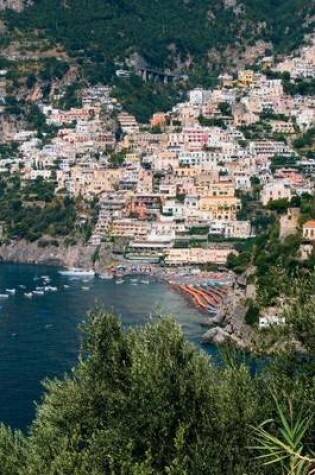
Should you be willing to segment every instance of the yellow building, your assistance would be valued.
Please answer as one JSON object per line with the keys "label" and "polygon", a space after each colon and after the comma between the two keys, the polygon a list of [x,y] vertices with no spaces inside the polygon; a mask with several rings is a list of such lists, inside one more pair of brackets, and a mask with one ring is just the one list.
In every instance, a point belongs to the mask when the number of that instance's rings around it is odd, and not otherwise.
{"label": "yellow building", "polygon": [[134,238],[142,238],[146,236],[149,232],[151,228],[151,223],[147,221],[142,221],[135,219],[118,219],[114,220],[110,228],[109,233],[112,236],[119,237]]}
{"label": "yellow building", "polygon": [[126,155],[125,160],[127,163],[138,164],[140,162],[140,158],[138,153],[134,152],[128,152]]}
{"label": "yellow building", "polygon": [[235,197],[235,188],[233,182],[222,182],[209,184],[208,187],[207,195],[200,197],[199,210],[205,213],[209,216],[209,219],[218,220],[235,220],[237,211],[241,208],[241,200]]}
{"label": "yellow building", "polygon": [[[207,249],[203,248],[173,248],[168,250],[167,251],[165,261],[166,265],[180,265],[191,264],[189,265],[202,264],[212,263],[219,264],[225,264],[228,256],[231,252],[231,248],[211,248]],[[236,251],[232,251],[233,253]]]}
{"label": "yellow building", "polygon": [[86,168],[76,166],[71,169],[69,180],[69,190],[71,194],[76,196],[80,194],[84,196],[91,196],[98,195],[104,192],[114,191],[118,185],[122,172],[120,169],[107,169],[101,170]]}
{"label": "yellow building", "polygon": [[250,70],[243,70],[239,72],[238,77],[238,85],[241,87],[246,87],[250,86],[253,82],[254,78],[254,71]]}

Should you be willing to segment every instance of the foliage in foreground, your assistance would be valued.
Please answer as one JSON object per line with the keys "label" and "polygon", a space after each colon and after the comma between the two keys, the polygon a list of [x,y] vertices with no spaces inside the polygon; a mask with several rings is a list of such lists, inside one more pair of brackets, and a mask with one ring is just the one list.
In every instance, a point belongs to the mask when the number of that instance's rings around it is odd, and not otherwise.
{"label": "foliage in foreground", "polygon": [[258,457],[263,460],[265,465],[280,464],[284,472],[289,475],[315,475],[315,453],[312,449],[306,454],[304,450],[304,438],[311,424],[313,415],[312,413],[305,414],[301,408],[297,414],[291,400],[288,401],[289,407],[289,417],[287,418],[276,397],[274,396],[275,403],[280,423],[280,436],[278,437],[269,432],[265,427],[276,421],[271,419],[263,422],[258,428],[254,428],[255,433],[256,449],[263,453]]}
{"label": "foliage in foreground", "polygon": [[[234,474],[279,475],[279,466],[265,466],[251,447],[255,444],[252,427],[257,427],[267,419],[279,420],[270,389],[275,393],[287,418],[287,407],[281,403],[288,394],[293,402],[304,401],[310,408],[315,398],[314,364],[307,360],[301,365],[299,360],[284,358],[255,375],[239,357],[228,352],[224,363],[215,366],[208,357],[186,341],[180,329],[171,319],[162,318],[139,329],[122,331],[118,318],[96,309],[90,316],[78,365],[71,375],[64,379],[46,382],[44,400],[37,410],[37,416],[27,436],[12,432],[4,427],[0,428],[0,462],[2,475],[204,475]],[[305,445],[312,444],[315,424],[311,420],[304,435]],[[273,424],[270,430],[275,437],[280,437],[281,424]]]}

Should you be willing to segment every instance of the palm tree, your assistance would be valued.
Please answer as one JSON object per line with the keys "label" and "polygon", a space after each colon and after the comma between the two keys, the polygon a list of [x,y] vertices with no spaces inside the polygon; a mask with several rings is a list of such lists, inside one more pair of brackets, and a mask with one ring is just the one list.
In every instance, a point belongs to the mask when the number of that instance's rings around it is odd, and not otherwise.
{"label": "palm tree", "polygon": [[[315,475],[315,452],[310,449],[305,442],[307,433],[310,428],[313,416],[310,412],[305,412],[302,408],[295,414],[292,401],[288,398],[288,418],[276,398],[273,394],[273,398],[275,402],[278,420],[270,419],[265,421],[258,427],[254,427],[254,438],[256,445],[252,448],[261,452],[258,458],[266,465],[280,464],[283,475]],[[279,435],[274,435],[275,431],[270,429],[276,426]]]}

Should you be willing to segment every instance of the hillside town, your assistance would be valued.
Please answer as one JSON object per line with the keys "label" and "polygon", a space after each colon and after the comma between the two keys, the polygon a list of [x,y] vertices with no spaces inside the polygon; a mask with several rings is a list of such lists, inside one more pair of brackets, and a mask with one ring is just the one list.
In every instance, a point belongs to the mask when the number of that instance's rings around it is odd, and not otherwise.
{"label": "hillside town", "polygon": [[[63,193],[75,198],[81,197],[88,202],[96,200],[99,211],[96,223],[88,243],[96,247],[109,240],[128,260],[160,264],[167,266],[226,264],[229,255],[238,253],[234,243],[252,239],[257,233],[257,228],[246,208],[246,197],[254,192],[256,208],[266,208],[273,202],[291,202],[293,198],[314,193],[315,161],[313,136],[315,124],[315,98],[312,94],[291,93],[290,87],[315,78],[315,44],[302,48],[299,56],[286,59],[275,65],[271,56],[260,59],[259,67],[239,71],[238,75],[220,74],[217,87],[209,89],[196,88],[188,91],[186,100],[176,105],[170,112],[154,114],[149,124],[139,124],[135,117],[124,111],[107,86],[89,86],[80,91],[79,106],[63,109],[57,106],[63,98],[63,90],[55,90],[49,101],[38,101],[37,106],[45,117],[45,123],[55,132],[51,135],[39,134],[36,128],[4,129],[2,143],[12,144],[12,156],[1,157],[0,174],[18,174],[22,180],[42,180],[56,182],[56,193]],[[304,251],[309,253],[315,238],[315,220],[303,224]],[[282,235],[287,235],[298,227],[298,219],[283,218]],[[1,70],[2,113],[6,113],[6,70]]]}

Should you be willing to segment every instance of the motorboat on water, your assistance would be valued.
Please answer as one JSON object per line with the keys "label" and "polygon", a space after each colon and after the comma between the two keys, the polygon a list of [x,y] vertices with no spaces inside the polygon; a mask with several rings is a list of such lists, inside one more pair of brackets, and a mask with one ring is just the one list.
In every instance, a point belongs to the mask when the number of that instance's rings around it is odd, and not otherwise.
{"label": "motorboat on water", "polygon": [[85,291],[89,291],[90,289],[90,288],[86,286],[82,286],[82,290]]}
{"label": "motorboat on water", "polygon": [[64,276],[79,277],[94,277],[95,275],[95,271],[93,270],[87,270],[76,268],[70,268],[66,270],[59,271],[59,274]]}
{"label": "motorboat on water", "polygon": [[59,289],[55,286],[45,286],[44,289],[46,291],[50,291],[55,292]]}
{"label": "motorboat on water", "polygon": [[26,289],[26,286],[22,284],[21,283],[18,287],[21,289]]}
{"label": "motorboat on water", "polygon": [[123,279],[117,279],[116,281],[116,285],[117,283],[119,285],[124,283],[126,281]]}
{"label": "motorboat on water", "polygon": [[24,293],[24,295],[26,298],[30,298],[29,299],[33,297],[33,293],[31,292],[27,292],[29,293]]}
{"label": "motorboat on water", "polygon": [[16,289],[6,289],[6,293],[13,295],[16,293]]}
{"label": "motorboat on water", "polygon": [[99,275],[99,277],[100,279],[109,280],[113,279],[113,274],[109,272],[106,272]]}
{"label": "motorboat on water", "polygon": [[34,295],[41,296],[42,296],[46,293],[42,290],[35,290],[32,292]]}
{"label": "motorboat on water", "polygon": [[0,298],[2,299],[6,299],[10,297],[9,296],[8,294],[0,294]]}

